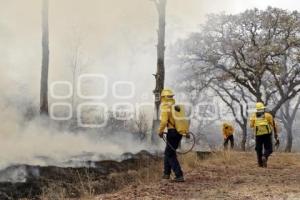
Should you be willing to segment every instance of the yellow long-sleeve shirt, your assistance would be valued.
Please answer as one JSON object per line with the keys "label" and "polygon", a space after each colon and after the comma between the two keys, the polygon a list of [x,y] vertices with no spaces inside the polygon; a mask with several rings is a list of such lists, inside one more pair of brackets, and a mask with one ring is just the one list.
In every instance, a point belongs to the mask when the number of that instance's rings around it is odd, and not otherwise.
{"label": "yellow long-sleeve shirt", "polygon": [[223,127],[222,132],[223,130],[223,135],[225,139],[230,136],[233,135],[234,131],[234,129],[232,125],[225,123],[224,122]]}
{"label": "yellow long-sleeve shirt", "polygon": [[[264,117],[267,121],[271,129],[272,128],[274,131],[276,135],[277,133],[277,129],[278,129],[276,124],[274,120],[272,115],[270,113],[266,113],[265,112]],[[256,113],[253,113],[250,118],[250,127],[252,128],[256,128]]]}
{"label": "yellow long-sleeve shirt", "polygon": [[175,128],[175,122],[174,118],[171,113],[172,105],[176,104],[174,99],[162,99],[161,105],[160,108],[161,111],[160,116],[160,124],[159,128],[158,133],[160,133],[164,132],[165,128],[172,129],[170,128]]}

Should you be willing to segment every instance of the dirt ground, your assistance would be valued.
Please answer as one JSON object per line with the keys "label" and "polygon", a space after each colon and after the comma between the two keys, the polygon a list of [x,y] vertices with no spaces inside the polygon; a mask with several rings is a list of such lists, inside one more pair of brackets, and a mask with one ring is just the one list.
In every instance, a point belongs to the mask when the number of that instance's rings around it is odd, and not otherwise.
{"label": "dirt ground", "polygon": [[[300,154],[290,153],[291,154],[281,153],[274,153],[270,158],[267,169],[257,167],[255,153],[253,152],[246,153],[238,152],[221,152],[213,154],[210,158],[204,160],[199,160],[195,154],[185,155],[180,158],[185,174],[185,183],[176,183],[159,179],[160,174],[154,173],[149,169],[147,176],[136,184],[126,186],[121,190],[111,194],[106,194],[96,197],[97,200],[116,199],[124,200],[129,199],[141,199],[145,200],[149,199],[198,199],[213,200],[217,199],[224,200],[230,199],[237,200],[253,200],[257,199],[262,200],[266,199],[283,200],[300,200]],[[157,168],[162,168],[162,166],[157,166]],[[156,169],[152,171],[160,171]]]}

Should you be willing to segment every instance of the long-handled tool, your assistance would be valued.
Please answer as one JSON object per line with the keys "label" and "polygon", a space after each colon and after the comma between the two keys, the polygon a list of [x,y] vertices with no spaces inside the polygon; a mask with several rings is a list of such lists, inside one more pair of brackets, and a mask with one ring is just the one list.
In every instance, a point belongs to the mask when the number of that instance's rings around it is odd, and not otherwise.
{"label": "long-handled tool", "polygon": [[179,154],[186,154],[192,151],[194,147],[196,142],[196,138],[194,134],[191,132],[189,132],[190,138],[186,138],[189,140],[189,144],[191,142],[192,144],[190,148],[184,151],[177,151],[167,140],[165,135],[168,133],[164,133],[164,136],[162,137],[164,141],[166,144],[167,145],[173,150],[177,152]]}

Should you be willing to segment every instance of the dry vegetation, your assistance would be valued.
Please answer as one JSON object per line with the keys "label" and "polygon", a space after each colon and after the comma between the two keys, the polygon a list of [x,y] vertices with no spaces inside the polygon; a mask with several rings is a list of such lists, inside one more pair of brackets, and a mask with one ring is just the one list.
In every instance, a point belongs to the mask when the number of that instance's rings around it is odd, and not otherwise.
{"label": "dry vegetation", "polygon": [[184,155],[180,158],[183,164],[184,171],[186,172],[186,183],[173,183],[169,181],[161,181],[160,178],[162,166],[154,166],[147,170],[141,170],[137,172],[137,181],[114,193],[102,195],[95,198],[99,200],[104,199],[200,199],[234,199],[238,200],[270,199],[278,200],[282,199],[293,200],[300,199],[300,154],[296,154],[274,153],[269,162],[269,167],[266,169],[256,167],[256,158],[254,152],[245,153],[239,152],[217,152],[211,157],[205,160],[199,160],[195,154]]}
{"label": "dry vegetation", "polygon": [[[110,174],[103,180],[98,180],[90,176],[92,176],[87,170],[85,174],[79,173],[73,174],[74,178],[77,180],[76,183],[72,182],[66,187],[65,182],[56,182],[50,181],[43,189],[42,194],[40,197],[41,200],[69,200],[73,199],[90,200],[95,199],[96,194],[107,192],[112,192],[120,190],[125,187],[132,185],[152,184],[154,179],[156,181],[160,180],[161,166],[161,162],[157,160],[149,159],[150,160],[145,160],[136,167],[138,169],[131,169],[127,171],[121,172],[114,172]],[[70,191],[73,191],[77,194],[69,194],[66,188]],[[70,196],[80,196],[80,198],[70,198]],[[101,184],[104,181],[110,184]],[[99,192],[99,184],[101,188]],[[97,187],[98,191],[94,191]]]}

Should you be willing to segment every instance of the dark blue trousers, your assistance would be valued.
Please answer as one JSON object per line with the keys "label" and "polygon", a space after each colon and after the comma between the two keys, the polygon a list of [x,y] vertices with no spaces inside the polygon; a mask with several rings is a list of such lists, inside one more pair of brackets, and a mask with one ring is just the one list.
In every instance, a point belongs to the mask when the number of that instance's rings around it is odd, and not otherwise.
{"label": "dark blue trousers", "polygon": [[173,150],[174,149],[176,150],[178,147],[182,138],[182,135],[179,134],[176,130],[177,129],[169,129],[167,135],[167,140],[168,144],[167,144],[165,149],[164,164],[164,174],[166,175],[170,175],[172,169],[176,176],[176,177],[180,177],[183,176],[182,170],[177,158],[176,151]]}
{"label": "dark blue trousers", "polygon": [[268,157],[272,154],[273,150],[272,141],[272,134],[264,134],[266,135],[256,136],[256,145],[255,149],[257,153],[257,158],[259,166],[260,165],[262,165],[262,156],[265,156],[268,160]]}

